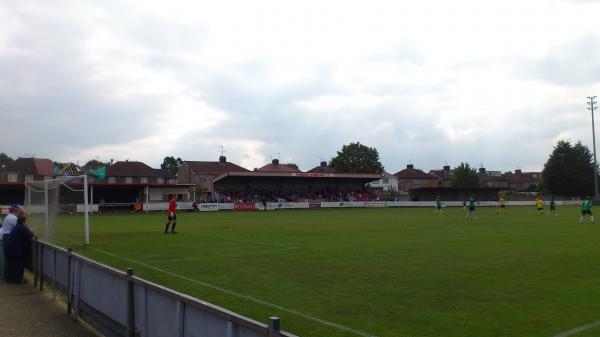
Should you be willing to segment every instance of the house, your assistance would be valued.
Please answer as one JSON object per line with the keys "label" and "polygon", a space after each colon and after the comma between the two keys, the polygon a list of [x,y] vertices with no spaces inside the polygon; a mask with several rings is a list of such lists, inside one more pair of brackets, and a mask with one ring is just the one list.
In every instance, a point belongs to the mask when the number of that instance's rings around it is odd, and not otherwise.
{"label": "house", "polygon": [[166,184],[177,184],[177,175],[176,173],[166,169],[154,169],[155,174],[156,178],[155,184],[159,185]]}
{"label": "house", "polygon": [[18,158],[11,163],[0,169],[0,205],[5,205],[13,203],[23,203],[25,194],[25,182],[39,181],[52,178],[53,174],[53,163],[51,160],[42,158]]}
{"label": "house", "polygon": [[326,161],[321,161],[319,166],[317,166],[312,169],[307,171],[307,173],[336,173],[335,168],[328,166]]}
{"label": "house", "polygon": [[178,184],[174,173],[170,173],[155,169],[142,162],[134,161],[118,161],[110,165],[105,168],[105,179],[101,180],[94,180],[90,185],[90,202],[116,206],[115,205],[122,204],[126,205],[135,204],[157,202],[164,202],[168,201],[170,196],[174,196],[179,201],[190,201],[190,185],[182,184]]}
{"label": "house", "polygon": [[481,167],[478,172],[479,181],[480,187],[497,187],[503,189],[509,189],[509,183],[503,177],[501,171],[488,171],[483,167]]}
{"label": "house", "polygon": [[448,165],[444,165],[442,170],[430,170],[429,173],[435,176],[439,179],[439,187],[451,187],[452,185],[452,181],[454,174],[454,170],[451,170],[450,166]]}
{"label": "house", "polygon": [[225,156],[220,156],[218,161],[184,161],[182,165],[179,169],[176,175],[178,184],[187,184],[194,185],[201,189],[203,194],[207,195],[207,196],[212,194],[212,181],[217,177],[226,173],[235,172],[249,172],[249,170],[227,161]]}
{"label": "house", "polygon": [[38,181],[52,178],[54,173],[53,169],[54,165],[50,159],[40,158],[18,158],[10,164],[6,166],[5,171],[0,180],[1,182],[8,183],[23,183],[33,181]]}
{"label": "house", "polygon": [[414,188],[431,187],[438,187],[439,183],[439,178],[436,176],[414,168],[414,165],[410,164],[404,169],[398,172],[393,175],[398,179],[398,187],[399,191],[408,191]]}
{"label": "house", "polygon": [[107,167],[106,172],[106,180],[104,183],[111,185],[126,185],[156,183],[156,175],[154,169],[144,163],[135,161],[119,161]]}
{"label": "house", "polygon": [[278,159],[273,159],[271,164],[268,164],[260,168],[254,170],[255,172],[276,173],[300,173],[303,172],[294,167],[286,165],[282,165],[280,164]]}
{"label": "house", "polygon": [[504,180],[507,182],[509,189],[520,192],[537,191],[539,185],[542,181],[542,176],[541,172],[523,172],[518,168],[514,173],[510,172],[506,172],[503,176]]}

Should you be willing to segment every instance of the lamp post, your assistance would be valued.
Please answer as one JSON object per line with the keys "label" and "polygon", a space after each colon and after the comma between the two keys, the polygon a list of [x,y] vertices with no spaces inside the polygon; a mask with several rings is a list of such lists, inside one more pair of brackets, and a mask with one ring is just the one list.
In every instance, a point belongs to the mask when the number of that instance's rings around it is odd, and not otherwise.
{"label": "lamp post", "polygon": [[595,129],[594,122],[594,112],[597,107],[593,106],[597,103],[595,100],[597,96],[588,96],[589,102],[586,103],[591,107],[586,108],[591,111],[592,117],[592,123],[593,141],[594,163],[594,200],[598,200],[599,199],[598,194],[598,175],[596,155]]}

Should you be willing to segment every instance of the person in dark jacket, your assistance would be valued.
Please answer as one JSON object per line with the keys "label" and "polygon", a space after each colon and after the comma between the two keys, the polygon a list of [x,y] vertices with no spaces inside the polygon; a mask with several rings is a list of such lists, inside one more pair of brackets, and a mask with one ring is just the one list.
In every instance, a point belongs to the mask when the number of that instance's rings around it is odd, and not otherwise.
{"label": "person in dark jacket", "polygon": [[4,276],[5,281],[9,283],[23,283],[24,268],[31,251],[31,241],[33,237],[33,234],[26,225],[27,219],[26,214],[21,214],[18,218],[17,223],[8,236],[5,234],[4,243],[4,247],[6,258],[6,262]]}

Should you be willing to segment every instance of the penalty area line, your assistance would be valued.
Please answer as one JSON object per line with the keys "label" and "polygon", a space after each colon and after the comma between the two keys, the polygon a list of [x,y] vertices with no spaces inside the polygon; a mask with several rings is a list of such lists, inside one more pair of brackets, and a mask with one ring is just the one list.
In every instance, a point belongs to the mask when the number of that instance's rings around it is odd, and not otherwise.
{"label": "penalty area line", "polygon": [[597,320],[597,321],[580,326],[561,333],[553,336],[554,337],[567,337],[572,336],[581,332],[588,330],[597,326],[600,326],[600,320]]}
{"label": "penalty area line", "polygon": [[292,314],[305,319],[309,320],[340,330],[350,332],[363,337],[375,337],[374,335],[369,333],[358,330],[339,324],[311,316],[295,310],[286,308],[286,307],[259,299],[252,296],[246,295],[227,289],[194,279],[157,267],[153,266],[149,264],[124,257],[90,246],[87,248],[109,256],[128,262],[140,265],[153,270],[196,284],[234,296],[256,303]]}

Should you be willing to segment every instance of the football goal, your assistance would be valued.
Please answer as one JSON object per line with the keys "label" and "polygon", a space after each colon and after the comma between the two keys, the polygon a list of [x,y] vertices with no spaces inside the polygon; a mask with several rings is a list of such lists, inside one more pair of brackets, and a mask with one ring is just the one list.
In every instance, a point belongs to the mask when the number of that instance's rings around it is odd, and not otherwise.
{"label": "football goal", "polygon": [[28,214],[28,223],[36,236],[42,240],[65,246],[70,245],[90,245],[89,220],[88,189],[87,176],[67,176],[39,181],[30,181],[25,183],[24,209]]}

